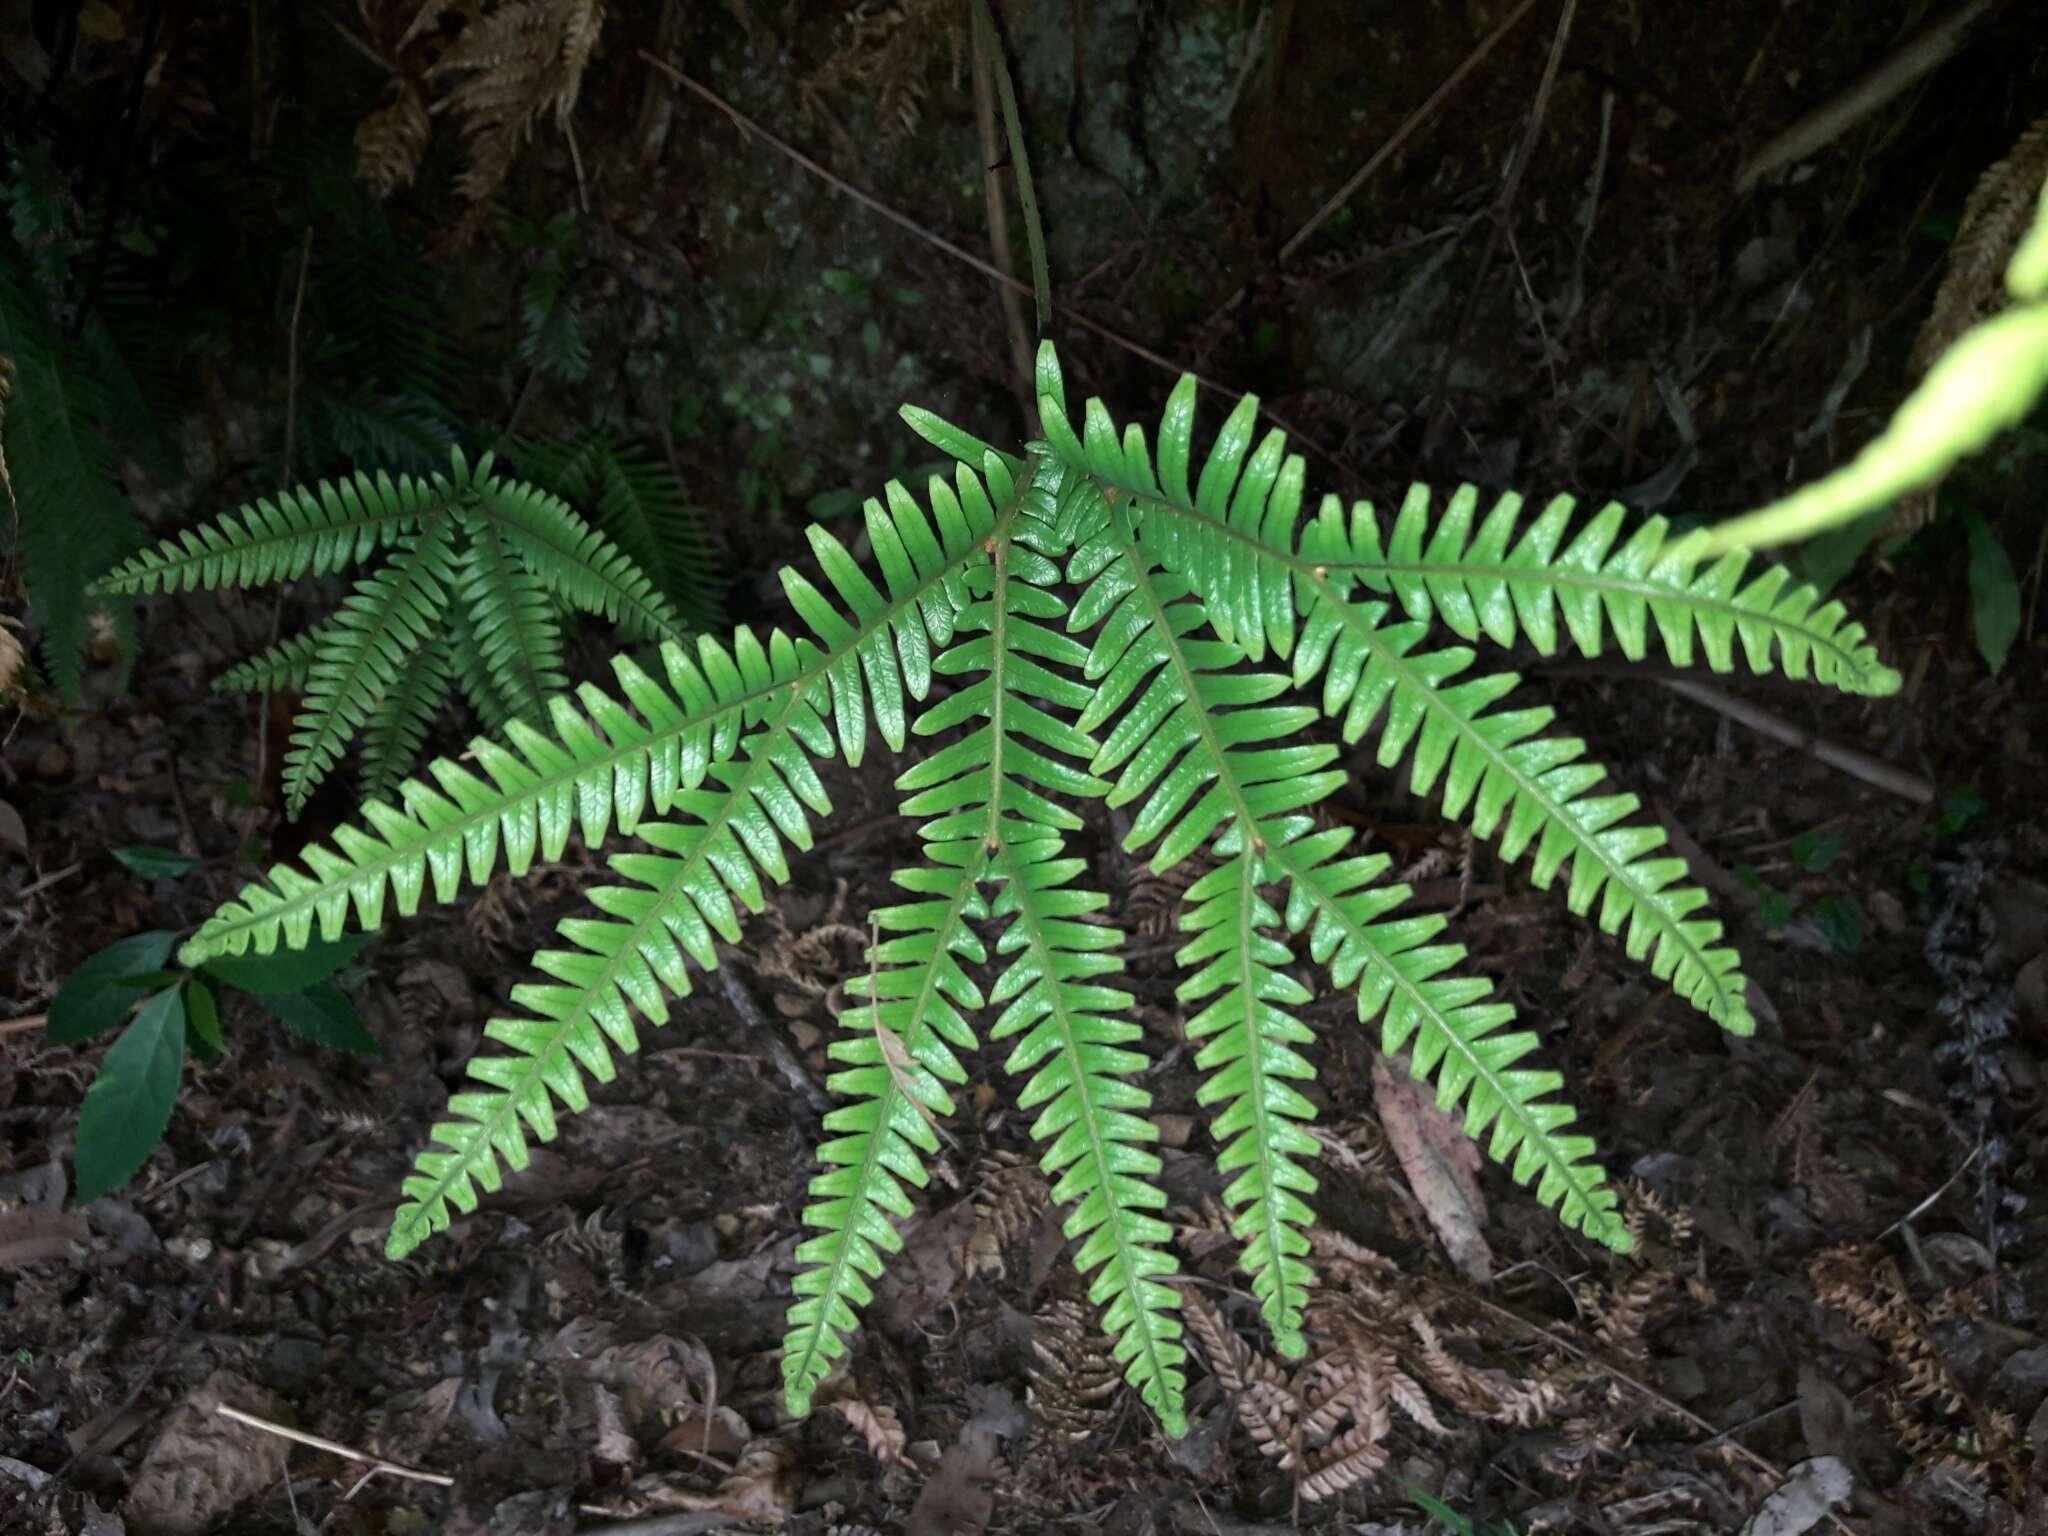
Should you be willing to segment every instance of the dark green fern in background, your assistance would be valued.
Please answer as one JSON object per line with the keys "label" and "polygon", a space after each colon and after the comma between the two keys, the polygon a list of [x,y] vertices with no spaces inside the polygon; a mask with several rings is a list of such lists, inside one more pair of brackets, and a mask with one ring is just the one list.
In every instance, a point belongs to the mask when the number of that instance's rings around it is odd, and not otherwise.
{"label": "dark green fern in background", "polygon": [[295,690],[303,693],[282,775],[287,808],[295,816],[349,745],[360,740],[365,794],[385,794],[412,767],[431,721],[456,690],[491,728],[514,730],[548,719],[550,700],[567,690],[561,618],[572,609],[603,618],[631,641],[677,641],[687,632],[686,619],[634,562],[564,502],[538,486],[494,475],[489,454],[473,469],[457,449],[446,471],[423,477],[358,474],[253,502],[138,554],[95,584],[94,591],[122,594],[253,587],[344,571],[388,551],[388,560],[358,579],[331,618],[278,642],[215,680],[221,690]]}
{"label": "dark green fern in background", "polygon": [[[405,1255],[490,1190],[602,1082],[741,931],[831,810],[817,762],[862,760],[874,736],[912,760],[898,780],[923,856],[894,877],[905,898],[873,914],[881,936],[831,1053],[839,1064],[784,1356],[787,1399],[798,1413],[841,1355],[908,1216],[969,1050],[1000,1042],[1117,1360],[1170,1434],[1184,1431],[1185,1355],[1132,998],[1118,986],[1123,939],[1073,842],[1090,799],[1129,808],[1128,848],[1160,870],[1199,856],[1212,865],[1187,892],[1180,986],[1244,1268],[1281,1352],[1302,1354],[1316,1144],[1308,1133],[1314,1037],[1296,1013],[1318,985],[1355,995],[1360,1021],[1465,1116],[1465,1129],[1569,1226],[1616,1249],[1630,1242],[1593,1149],[1491,981],[1468,973],[1440,914],[1404,915],[1408,892],[1321,810],[1344,783],[1343,746],[1372,738],[1376,761],[1528,869],[1708,1018],[1739,1034],[1753,1029],[1740,964],[1662,833],[1542,707],[1515,703],[1516,676],[1477,668],[1477,642],[1740,666],[1881,696],[1899,684],[1840,606],[1737,553],[1703,565],[1654,518],[1629,530],[1617,506],[1579,520],[1564,497],[1528,516],[1519,498],[1411,493],[1389,526],[1369,506],[1307,497],[1303,464],[1244,402],[1198,455],[1193,381],[1183,381],[1151,436],[1090,401],[1076,426],[1049,348],[1036,383],[1047,442],[1011,456],[915,408],[905,419],[960,466],[918,498],[896,483],[865,505],[866,564],[822,527],[809,530],[818,575],[780,573],[801,627],[664,644],[657,670],[617,657],[617,689],[532,687],[546,707],[473,744],[474,767],[442,759],[214,913],[180,952],[186,965],[366,930],[493,876],[622,834],[603,884],[485,1032],[504,1049],[478,1058],[407,1182],[388,1251]],[[485,533],[523,548],[498,504],[531,501],[469,481],[459,463],[429,485],[322,494],[162,551],[123,573],[123,587],[328,569],[388,546],[402,570],[364,602],[419,609]]]}

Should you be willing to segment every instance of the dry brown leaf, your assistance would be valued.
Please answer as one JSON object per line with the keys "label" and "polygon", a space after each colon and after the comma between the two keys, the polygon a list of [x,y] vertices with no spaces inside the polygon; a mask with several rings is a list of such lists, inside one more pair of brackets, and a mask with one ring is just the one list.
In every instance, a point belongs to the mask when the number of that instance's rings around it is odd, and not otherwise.
{"label": "dry brown leaf", "polygon": [[907,1443],[907,1436],[893,1407],[887,1405],[873,1406],[859,1399],[844,1399],[831,1404],[863,1438],[871,1452],[885,1469],[893,1467],[900,1461]]}
{"label": "dry brown leaf", "polygon": [[1404,1072],[1397,1072],[1384,1056],[1375,1056],[1372,1071],[1378,1117],[1412,1190],[1458,1271],[1476,1284],[1491,1279],[1492,1255],[1485,1239],[1486,1204],[1476,1178],[1482,1158],[1477,1144],[1464,1134],[1462,1118],[1439,1108],[1430,1087]]}
{"label": "dry brown leaf", "polygon": [[89,1234],[83,1216],[42,1205],[21,1205],[0,1210],[0,1272],[37,1263],[70,1260],[74,1255],[73,1244],[88,1244]]}

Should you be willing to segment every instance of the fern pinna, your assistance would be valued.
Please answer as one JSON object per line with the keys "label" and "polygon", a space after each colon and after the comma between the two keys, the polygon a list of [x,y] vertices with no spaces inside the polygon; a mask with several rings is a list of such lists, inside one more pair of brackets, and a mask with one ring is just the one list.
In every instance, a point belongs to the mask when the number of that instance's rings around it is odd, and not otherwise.
{"label": "fern pinna", "polygon": [[558,497],[529,483],[495,477],[490,454],[474,467],[455,449],[448,471],[421,478],[362,473],[256,501],[140,553],[94,584],[95,592],[122,593],[249,587],[342,571],[389,550],[388,562],[357,581],[331,619],[284,639],[217,678],[217,690],[298,690],[304,695],[282,772],[287,811],[295,817],[350,744],[360,738],[364,793],[388,794],[413,764],[433,717],[456,689],[492,729],[546,718],[550,700],[567,689],[560,618],[571,609],[603,617],[633,641],[678,641],[707,608],[678,609],[633,560]]}
{"label": "fern pinna", "polygon": [[1122,940],[1072,841],[1091,798],[1132,808],[1127,845],[1162,870],[1200,854],[1214,865],[1188,889],[1181,987],[1244,1266],[1280,1350],[1303,1353],[1314,1193],[1308,975],[1355,996],[1360,1017],[1565,1224],[1617,1249],[1629,1242],[1591,1145],[1489,980],[1465,973],[1441,915],[1402,915],[1407,890],[1317,810],[1344,784],[1337,746],[1308,734],[1322,716],[1350,743],[1377,725],[1377,759],[1550,883],[1690,1003],[1732,1032],[1752,1029],[1739,964],[1663,837],[1540,708],[1510,706],[1514,675],[1476,671],[1471,647],[1428,643],[1433,622],[1464,640],[1644,656],[1654,638],[1674,662],[1784,670],[1854,692],[1885,695],[1899,684],[1841,608],[1734,554],[1702,569],[1653,519],[1624,539],[1618,508],[1572,527],[1568,500],[1528,520],[1512,496],[1478,519],[1477,497],[1411,495],[1385,536],[1370,506],[1306,508],[1302,465],[1240,405],[1202,459],[1193,452],[1194,384],[1176,389],[1153,442],[1091,401],[1076,429],[1050,348],[1037,375],[1046,442],[1012,457],[915,408],[905,419],[959,466],[918,501],[896,484],[864,508],[869,565],[821,527],[809,532],[820,577],[782,573],[800,628],[664,645],[658,676],[621,656],[615,693],[589,686],[548,701],[549,734],[522,720],[475,744],[476,771],[444,759],[215,913],[184,948],[189,963],[381,924],[388,900],[401,912],[561,852],[571,836],[635,838],[538,968],[487,1032],[507,1050],[479,1058],[407,1184],[388,1247],[404,1255],[491,1189],[600,1082],[730,942],[830,809],[815,762],[923,743],[899,783],[924,843],[921,861],[895,875],[906,899],[873,915],[879,937],[832,1050],[843,1105],[828,1116],[784,1360],[787,1398],[798,1412],[841,1355],[908,1216],[970,1049],[1004,1041],[1083,1271],[1125,1374],[1171,1433],[1182,1430],[1185,1355],[1130,997],[1116,985]]}

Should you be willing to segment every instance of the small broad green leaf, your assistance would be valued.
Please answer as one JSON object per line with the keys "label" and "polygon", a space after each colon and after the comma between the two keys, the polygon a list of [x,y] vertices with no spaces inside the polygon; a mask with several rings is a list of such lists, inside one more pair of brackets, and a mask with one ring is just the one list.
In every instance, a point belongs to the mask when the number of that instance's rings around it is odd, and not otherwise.
{"label": "small broad green leaf", "polygon": [[2005,549],[1978,511],[1965,507],[1962,514],[1969,541],[1969,574],[1977,648],[1994,675],[2002,670],[2021,624],[2021,606],[2018,582]]}
{"label": "small broad green leaf", "polygon": [[1774,931],[1785,926],[1790,918],[1789,898],[1763,880],[1752,865],[1742,864],[1735,867],[1734,873],[1739,883],[1756,900],[1759,918],[1766,928]]}
{"label": "small broad green leaf", "polygon": [[199,866],[200,861],[177,850],[144,846],[131,846],[111,849],[112,857],[132,872],[146,878],[173,878],[188,873]]}
{"label": "small broad green leaf", "polygon": [[202,969],[210,976],[223,983],[260,996],[298,993],[324,980],[352,960],[371,941],[372,934],[352,934],[333,941],[313,940],[305,949],[293,950],[282,947],[268,955],[223,956],[207,961]]}
{"label": "small broad green leaf", "polygon": [[197,974],[187,977],[185,984],[187,1017],[192,1033],[208,1048],[210,1055],[217,1055],[224,1049],[218,1007],[211,991]]}
{"label": "small broad green leaf", "polygon": [[1854,957],[1861,951],[1867,926],[1864,911],[1854,898],[1829,896],[1817,902],[1814,909],[1814,920],[1821,931],[1842,954]]}
{"label": "small broad green leaf", "polygon": [[1896,514],[1896,502],[1887,502],[1876,510],[1850,522],[1823,532],[1803,545],[1795,556],[1798,571],[1824,597],[1851,572],[1865,550],[1884,530]]}
{"label": "small broad green leaf", "polygon": [[84,1206],[122,1186],[139,1170],[162,1137],[177,1096],[183,1066],[187,1021],[182,989],[174,987],[152,995],[103,1058],[98,1076],[84,1098],[76,1149],[77,1203]]}
{"label": "small broad green leaf", "polygon": [[1816,829],[1799,835],[1791,845],[1791,857],[1803,869],[1812,873],[1822,873],[1829,869],[1839,856],[1844,840],[1844,830],[1838,827]]}
{"label": "small broad green leaf", "polygon": [[351,1001],[335,986],[323,982],[298,993],[257,996],[257,1002],[299,1036],[324,1047],[366,1054],[381,1054],[382,1047],[366,1029]]}
{"label": "small broad green leaf", "polygon": [[1935,838],[1946,839],[1959,836],[1980,818],[1989,808],[1987,799],[1973,786],[1965,786],[1949,795],[1942,813],[1930,826],[1929,831]]}
{"label": "small broad green leaf", "polygon": [[49,1010],[47,1036],[53,1043],[68,1044],[86,1040],[122,1023],[132,1011],[145,984],[138,979],[160,971],[170,954],[176,935],[167,931],[152,931],[124,938],[83,962],[61,988]]}

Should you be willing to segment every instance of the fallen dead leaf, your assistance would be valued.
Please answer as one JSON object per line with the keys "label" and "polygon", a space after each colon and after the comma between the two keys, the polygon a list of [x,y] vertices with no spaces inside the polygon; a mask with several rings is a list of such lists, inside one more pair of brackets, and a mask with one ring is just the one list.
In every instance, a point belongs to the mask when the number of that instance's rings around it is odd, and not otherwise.
{"label": "fallen dead leaf", "polygon": [[1395,1068],[1384,1056],[1374,1056],[1372,1069],[1377,1115],[1412,1190],[1458,1271],[1477,1285],[1491,1280],[1492,1255],[1483,1235],[1487,1207],[1476,1176],[1483,1157],[1477,1144],[1464,1134],[1462,1117],[1440,1110],[1428,1085]]}
{"label": "fallen dead leaf", "polygon": [[1802,1536],[1827,1516],[1832,1508],[1848,1499],[1854,1491],[1854,1478],[1848,1467],[1835,1456],[1816,1456],[1795,1466],[1786,1480],[1764,1500],[1742,1529],[1741,1536]]}
{"label": "fallen dead leaf", "polygon": [[275,1491],[285,1472],[287,1441],[218,1415],[223,1402],[265,1418],[278,1419],[281,1410],[270,1394],[229,1370],[219,1370],[172,1412],[145,1456],[121,1510],[127,1525],[139,1536],[202,1536],[249,1499]]}
{"label": "fallen dead leaf", "polygon": [[0,1271],[20,1268],[34,1263],[69,1260],[74,1257],[73,1244],[88,1244],[89,1236],[86,1221],[78,1213],[59,1211],[43,1205],[22,1205],[0,1211]]}
{"label": "fallen dead leaf", "polygon": [[907,1442],[907,1435],[893,1407],[886,1405],[872,1406],[859,1399],[845,1399],[831,1405],[862,1435],[872,1453],[884,1468],[894,1467],[902,1458]]}

